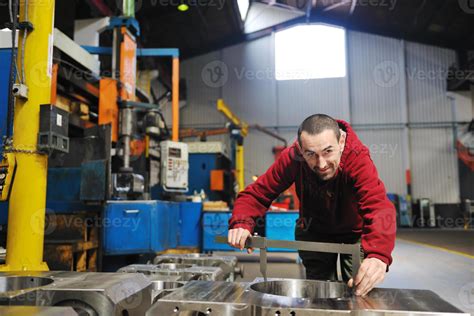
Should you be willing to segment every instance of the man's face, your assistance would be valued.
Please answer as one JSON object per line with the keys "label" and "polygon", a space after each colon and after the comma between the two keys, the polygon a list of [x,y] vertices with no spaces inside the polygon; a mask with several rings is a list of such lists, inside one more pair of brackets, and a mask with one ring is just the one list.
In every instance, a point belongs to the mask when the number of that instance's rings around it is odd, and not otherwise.
{"label": "man's face", "polygon": [[302,132],[300,137],[301,143],[301,153],[309,167],[314,171],[321,180],[325,181],[333,178],[336,174],[344,148],[345,140],[345,133],[341,132],[340,140],[338,142],[336,135],[333,130],[329,130],[329,129],[315,135],[311,135],[304,131]]}

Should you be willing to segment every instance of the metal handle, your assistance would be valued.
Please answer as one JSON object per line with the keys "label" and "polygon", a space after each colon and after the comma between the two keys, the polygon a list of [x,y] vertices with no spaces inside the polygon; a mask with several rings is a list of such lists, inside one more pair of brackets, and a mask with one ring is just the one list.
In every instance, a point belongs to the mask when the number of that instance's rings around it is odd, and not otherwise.
{"label": "metal handle", "polygon": [[140,210],[134,209],[130,210],[125,210],[123,211],[127,214],[136,214],[140,213]]}

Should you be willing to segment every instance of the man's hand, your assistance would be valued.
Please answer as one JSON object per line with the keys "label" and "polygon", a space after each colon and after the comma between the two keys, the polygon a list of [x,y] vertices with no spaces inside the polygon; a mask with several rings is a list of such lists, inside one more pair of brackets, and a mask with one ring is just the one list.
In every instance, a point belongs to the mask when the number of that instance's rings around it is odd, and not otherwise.
{"label": "man's hand", "polygon": [[351,278],[348,282],[348,287],[353,287],[355,283],[355,287],[356,289],[355,294],[358,296],[366,296],[376,285],[380,283],[384,280],[387,266],[384,262],[376,258],[368,258],[364,259],[358,272],[355,278],[355,281]]}
{"label": "man's hand", "polygon": [[[245,247],[245,245],[247,238],[252,234],[247,229],[239,228],[235,228],[237,229],[233,229],[229,230],[228,235],[228,242],[232,247],[241,249],[242,251]],[[253,249],[249,248],[248,247],[247,251],[249,254],[253,252]]]}

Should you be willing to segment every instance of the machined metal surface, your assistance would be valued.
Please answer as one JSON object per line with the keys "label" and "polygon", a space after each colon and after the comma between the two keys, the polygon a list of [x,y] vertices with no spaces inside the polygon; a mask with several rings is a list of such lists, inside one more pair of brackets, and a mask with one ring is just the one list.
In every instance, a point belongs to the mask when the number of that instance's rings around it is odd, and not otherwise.
{"label": "machined metal surface", "polygon": [[243,277],[243,267],[238,265],[238,261],[237,257],[233,256],[216,256],[209,254],[192,253],[190,254],[178,254],[160,255],[154,258],[153,263],[156,264],[172,263],[183,264],[190,264],[198,266],[213,267],[218,267],[222,269],[224,275],[224,279],[227,281],[233,282],[238,274]]}
{"label": "machined metal surface", "polygon": [[133,275],[118,273],[54,272],[42,272],[26,273],[0,273],[0,305],[7,305],[68,306],[73,307],[75,311],[82,315],[90,316],[101,315],[143,315],[151,305],[151,299],[152,283],[144,275],[138,274]]}
{"label": "machined metal surface", "polygon": [[223,316],[298,315],[302,316],[313,315],[439,315],[468,315],[453,306],[431,291],[421,290],[391,289],[375,289],[365,297],[353,296],[342,283],[326,281],[300,280],[272,280],[265,282],[240,283],[192,281],[156,302],[146,315],[216,315]]}
{"label": "machined metal surface", "polygon": [[219,267],[210,267],[187,264],[165,263],[161,264],[135,264],[124,267],[118,270],[117,272],[132,273],[142,273],[146,275],[176,276],[180,276],[180,281],[202,280],[215,281],[224,281],[224,275],[223,270]]}

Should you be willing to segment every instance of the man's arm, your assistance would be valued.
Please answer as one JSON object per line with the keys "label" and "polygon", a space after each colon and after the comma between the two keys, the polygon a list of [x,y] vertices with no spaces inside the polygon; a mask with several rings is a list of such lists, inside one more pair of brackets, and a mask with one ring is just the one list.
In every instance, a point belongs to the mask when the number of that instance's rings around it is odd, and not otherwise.
{"label": "man's arm", "polygon": [[277,161],[274,162],[271,167],[252,184],[247,187],[246,189],[239,193],[234,205],[233,215],[229,221],[229,243],[234,246],[240,245],[242,249],[246,238],[252,233],[255,225],[255,218],[263,217],[274,199],[275,199],[295,181],[296,174],[299,170],[298,165],[300,160],[297,160],[298,150],[295,144],[283,151]]}
{"label": "man's arm", "polygon": [[383,182],[379,178],[378,173],[374,164],[370,157],[368,151],[361,151],[353,161],[352,166],[348,166],[350,171],[349,174],[353,181],[360,214],[363,219],[362,238],[362,247],[367,255],[354,281],[348,283],[357,287],[356,294],[365,296],[374,286],[383,281],[387,268],[392,262],[392,258],[391,254],[394,248],[396,233],[396,214],[394,205],[388,199]]}

